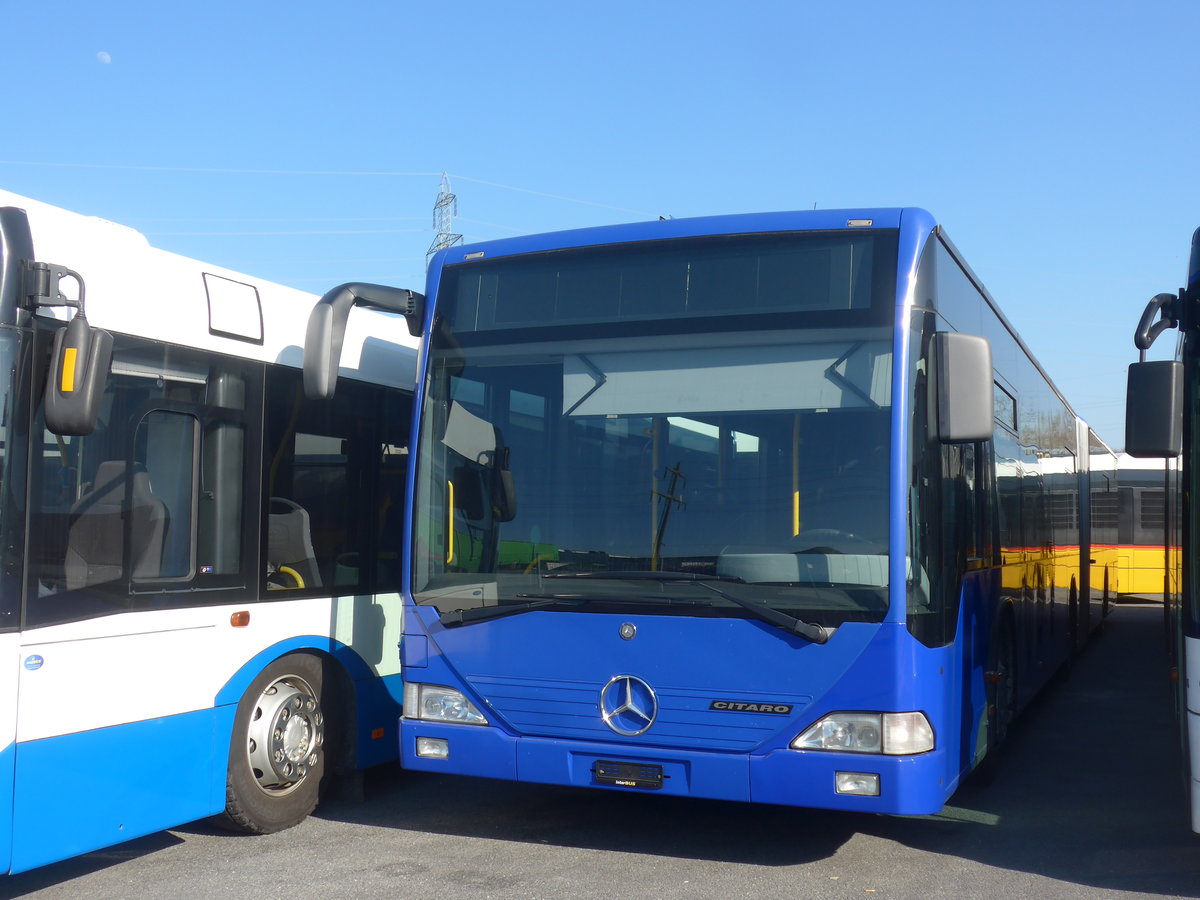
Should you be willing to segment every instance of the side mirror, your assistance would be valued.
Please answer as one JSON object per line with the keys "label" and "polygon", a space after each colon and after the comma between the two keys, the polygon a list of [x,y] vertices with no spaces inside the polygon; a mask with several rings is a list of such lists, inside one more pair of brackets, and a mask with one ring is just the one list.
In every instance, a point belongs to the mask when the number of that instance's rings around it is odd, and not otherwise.
{"label": "side mirror", "polygon": [[1136,458],[1168,458],[1178,456],[1182,450],[1183,364],[1175,361],[1150,361],[1131,364],[1128,369],[1126,403],[1125,452]]}
{"label": "side mirror", "polygon": [[485,491],[480,470],[469,463],[455,468],[451,482],[452,488],[453,508],[462,512],[467,519],[478,522],[485,517]]}
{"label": "side mirror", "polygon": [[516,517],[518,508],[516,488],[512,473],[507,464],[508,448],[504,446],[503,451],[504,463],[498,462],[494,474],[492,503],[495,517],[498,522],[512,522]]}
{"label": "side mirror", "polygon": [[941,332],[934,335],[931,355],[934,370],[930,377],[936,389],[937,438],[943,443],[970,443],[989,440],[993,437],[994,403],[994,379],[990,345],[984,337],[950,332]]}
{"label": "side mirror", "polygon": [[306,331],[304,351],[303,378],[305,394],[311,399],[331,399],[334,394],[347,321],[351,309],[356,306],[404,315],[411,335],[420,336],[423,332],[425,296],[412,290],[367,283],[347,283],[330,290],[319,300],[310,313]]}
{"label": "side mirror", "polygon": [[99,409],[111,363],[113,340],[111,333],[90,327],[82,312],[75,315],[66,326],[55,335],[49,376],[44,391],[44,414],[47,429],[54,434],[80,436],[91,434],[98,419]]}
{"label": "side mirror", "polygon": [[[76,312],[67,325],[56,333],[43,400],[46,428],[54,434],[80,436],[91,434],[97,422],[106,380],[111,366],[113,339],[111,333],[90,327],[84,312],[85,286],[83,278],[76,272],[64,266],[26,259],[23,264],[24,307],[31,310],[47,307],[74,307]],[[61,292],[60,284],[65,277],[74,280],[78,288],[78,298],[72,299]]]}

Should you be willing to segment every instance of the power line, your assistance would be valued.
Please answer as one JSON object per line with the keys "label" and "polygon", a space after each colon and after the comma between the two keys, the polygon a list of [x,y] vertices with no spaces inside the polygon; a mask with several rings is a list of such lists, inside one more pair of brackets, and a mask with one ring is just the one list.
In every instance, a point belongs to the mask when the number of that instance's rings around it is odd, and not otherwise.
{"label": "power line", "polygon": [[422,261],[423,257],[409,256],[397,257],[353,258],[308,258],[300,259],[230,260],[222,264],[230,267],[285,265],[368,264]]}
{"label": "power line", "polygon": [[422,177],[438,176],[438,172],[402,171],[305,170],[246,169],[232,168],[158,166],[127,164],[100,164],[57,162],[15,161],[0,160],[0,165],[27,166],[37,166],[57,168],[80,168],[114,170],[196,173],[207,174],[238,174],[304,176],[340,176],[397,177],[417,176]]}
{"label": "power line", "polygon": [[404,221],[421,221],[426,217],[420,216],[402,217],[282,217],[260,218],[229,218],[225,217],[209,218],[196,217],[162,218],[133,217],[126,220],[133,222],[165,222],[169,223],[180,222],[219,222],[242,223],[291,222],[381,222]]}
{"label": "power line", "polygon": [[612,205],[476,178],[461,174],[418,171],[293,170],[156,166],[129,164],[102,164],[0,160],[0,165],[61,168],[70,168],[211,174],[241,174],[291,176],[375,177],[433,177],[452,174],[454,178],[502,189],[578,204],[653,217],[658,214],[648,211]]}
{"label": "power line", "polygon": [[180,236],[192,237],[197,236],[211,237],[226,236],[308,236],[331,235],[355,235],[421,233],[427,230],[422,228],[411,229],[378,229],[342,230],[275,231],[167,231],[143,232],[147,237]]}

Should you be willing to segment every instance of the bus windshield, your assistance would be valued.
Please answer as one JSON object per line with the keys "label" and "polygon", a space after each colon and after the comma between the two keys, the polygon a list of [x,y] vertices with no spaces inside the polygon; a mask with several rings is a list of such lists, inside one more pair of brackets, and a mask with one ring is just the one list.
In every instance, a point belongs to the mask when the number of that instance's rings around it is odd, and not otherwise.
{"label": "bus windshield", "polygon": [[754,603],[825,626],[882,619],[887,607],[887,499],[892,344],[889,309],[896,269],[888,232],[845,235],[772,235],[732,242],[690,242],[687,254],[617,247],[534,255],[448,270],[442,281],[430,351],[414,515],[414,600],[446,614],[493,607],[498,616],[527,609],[746,617]]}

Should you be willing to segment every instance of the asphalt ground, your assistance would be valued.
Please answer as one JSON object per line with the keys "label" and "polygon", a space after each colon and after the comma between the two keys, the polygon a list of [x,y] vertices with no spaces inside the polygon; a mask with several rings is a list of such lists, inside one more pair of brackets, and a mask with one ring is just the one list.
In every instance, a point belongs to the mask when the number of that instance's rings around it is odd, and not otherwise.
{"label": "asphalt ground", "polygon": [[1,880],[0,896],[42,898],[320,898],[584,898],[831,897],[953,898],[1200,897],[1200,838],[1190,832],[1166,671],[1161,606],[1121,605],[1065,678],[1053,684],[1015,726],[990,786],[967,783],[938,816],[914,818],[849,814],[427,775],[386,767],[367,773],[363,802],[329,801],[303,825],[275,836],[236,837],[200,823]]}

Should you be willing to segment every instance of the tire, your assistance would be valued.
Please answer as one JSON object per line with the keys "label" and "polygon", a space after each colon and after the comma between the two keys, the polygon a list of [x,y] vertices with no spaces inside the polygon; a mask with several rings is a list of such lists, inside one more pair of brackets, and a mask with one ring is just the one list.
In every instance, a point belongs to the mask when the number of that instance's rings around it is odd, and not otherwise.
{"label": "tire", "polygon": [[1000,627],[997,639],[997,649],[990,680],[993,688],[989,709],[994,713],[994,747],[1003,743],[1016,716],[1017,702],[1017,690],[1016,685],[1017,669],[1015,643],[1011,624],[1006,618]]}
{"label": "tire", "polygon": [[999,751],[1007,736],[1016,714],[1017,703],[1016,682],[1016,655],[1012,624],[1006,617],[998,626],[993,662],[986,673],[987,683],[988,720],[990,735],[989,745],[983,758],[972,773],[972,780],[981,787],[989,787],[996,781]]}
{"label": "tire", "polygon": [[297,652],[274,661],[255,678],[238,704],[230,747],[226,789],[226,808],[218,823],[233,831],[265,835],[287,829],[304,820],[315,808],[325,767],[325,717],[321,707],[324,668],[318,656]]}

